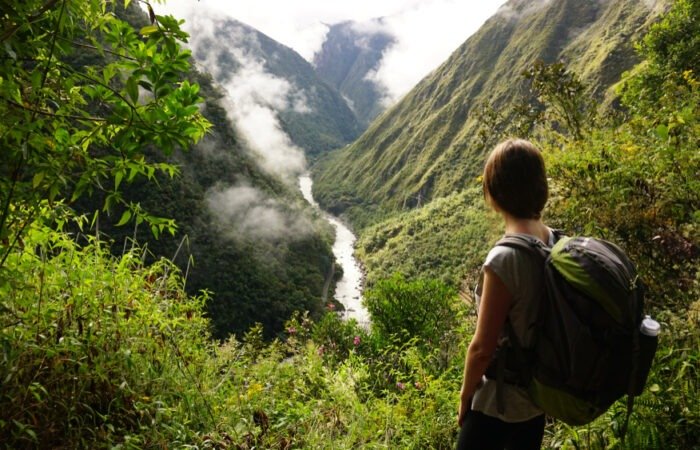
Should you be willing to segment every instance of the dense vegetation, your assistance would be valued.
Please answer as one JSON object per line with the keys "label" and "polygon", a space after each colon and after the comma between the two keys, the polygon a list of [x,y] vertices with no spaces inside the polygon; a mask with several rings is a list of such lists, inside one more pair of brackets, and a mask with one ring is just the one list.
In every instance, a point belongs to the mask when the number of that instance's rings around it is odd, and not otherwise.
{"label": "dense vegetation", "polygon": [[500,234],[498,217],[494,214],[486,214],[481,187],[475,187],[433,201],[423,207],[386,220],[363,231],[357,243],[357,255],[366,268],[368,285],[389,277],[395,272],[399,272],[411,279],[418,277],[427,277],[440,280],[450,285],[457,285],[469,275],[477,275],[478,262],[484,257],[490,243],[495,242]]}
{"label": "dense vegetation", "polygon": [[[243,333],[256,323],[261,323],[268,338],[279,332],[293,311],[309,311],[316,318],[321,312],[324,285],[333,260],[330,247],[332,229],[304,202],[295,186],[289,186],[261,169],[234,129],[225,109],[224,94],[209,75],[200,73],[191,68],[184,76],[199,87],[201,115],[211,123],[209,133],[187,151],[165,156],[153,146],[142,146],[144,159],[154,164],[177,166],[177,178],[155,174],[151,180],[134,178],[132,184],[121,189],[125,198],[153,216],[166,217],[177,225],[178,232],[154,239],[146,226],[116,226],[121,217],[121,210],[99,216],[99,230],[102,238],[110,240],[114,254],[121,254],[134,239],[146,248],[145,257],[148,262],[161,257],[171,258],[187,275],[186,291],[193,296],[205,289],[209,292],[207,308],[216,338],[224,338],[231,333]],[[279,221],[290,223],[302,221],[309,226],[307,232],[294,236],[287,233],[262,237],[239,225],[254,207],[279,216]],[[223,200],[212,205],[212,199],[229,196],[232,191],[252,195],[250,202],[241,206],[222,221],[216,213],[229,208]],[[127,9],[118,8],[115,13],[137,29],[150,25],[148,18],[133,2]],[[91,197],[80,199],[73,205],[78,212],[90,213],[100,207],[107,194],[98,190]],[[105,59],[95,52],[67,57],[74,65],[101,67]],[[102,188],[114,189],[114,182],[103,180]]]}
{"label": "dense vegetation", "polygon": [[[662,320],[665,329],[655,371],[648,386],[653,395],[643,397],[636,413],[644,424],[636,437],[646,436],[636,448],[697,448],[698,398],[700,359],[700,273],[697,266],[700,253],[700,172],[700,136],[698,98],[698,24],[700,2],[679,0],[665,18],[653,27],[637,47],[642,63],[625,74],[616,86],[618,110],[599,109],[587,94],[591,90],[565,64],[536,62],[522,74],[532,92],[526,105],[509,112],[485,104],[480,112],[494,143],[510,135],[528,136],[545,150],[552,192],[545,220],[566,232],[592,234],[618,242],[632,256],[647,287],[647,309]],[[477,186],[436,200],[416,210],[394,216],[363,230],[358,242],[358,252],[367,270],[370,285],[398,271],[414,277],[428,276],[438,278],[453,286],[461,282],[468,298],[484,254],[501,233],[497,220],[486,214]],[[619,446],[603,430],[619,425],[613,414],[595,423],[587,433],[577,432],[583,446],[608,447]],[[562,438],[562,428],[550,427],[553,443]],[[478,185],[478,177],[466,181]]]}
{"label": "dense vegetation", "polygon": [[[51,43],[58,29],[76,31],[76,23],[98,24],[97,29],[120,29],[130,51],[162,45],[180,53],[174,37],[182,37],[175,21],[163,17],[141,29],[142,41],[126,24],[103,12],[101,0],[78,2],[27,2],[17,11],[15,31],[0,36],[18,59],[2,59],[0,136],[26,146],[3,142],[3,158],[16,167],[0,171],[4,204],[0,273],[0,444],[6,448],[342,448],[452,448],[456,435],[456,408],[466,341],[473,331],[473,309],[456,299],[457,281],[475,274],[487,247],[495,238],[494,218],[485,213],[474,176],[464,181],[470,187],[366,230],[359,243],[373,283],[365,297],[374,322],[370,331],[341,320],[331,307],[318,321],[299,313],[287,321],[278,339],[267,340],[260,325],[222,343],[212,338],[205,310],[208,295],[190,296],[185,291],[186,273],[164,258],[148,263],[147,252],[134,242],[116,256],[89,228],[89,219],[74,215],[60,200],[67,184],[86,178],[97,192],[106,185],[125,221],[135,216],[155,232],[167,231],[171,223],[134,206],[122,183],[173,165],[142,158],[119,133],[149,133],[154,119],[177,144],[187,146],[207,127],[197,109],[180,109],[173,99],[201,102],[196,86],[175,80],[184,76],[185,65],[164,82],[171,88],[142,104],[129,94],[128,80],[96,93],[99,115],[87,115],[79,96],[93,85],[45,74],[45,82],[31,85],[33,64],[46,68],[57,54]],[[545,149],[553,193],[546,217],[552,224],[573,231],[591,232],[619,242],[632,254],[649,286],[649,308],[663,325],[662,343],[645,392],[637,401],[626,439],[619,435],[625,409],[621,402],[590,426],[575,428],[549,423],[544,441],[547,448],[695,449],[700,431],[700,275],[698,271],[700,96],[698,53],[700,0],[679,0],[639,45],[640,63],[620,83],[620,114],[601,114],[588,110],[587,90],[574,73],[559,65],[533,64],[527,78],[535,96],[534,114],[512,113],[484,105],[482,115],[498,139],[517,127]],[[123,58],[115,62],[121,76],[151,83],[164,61],[145,50],[143,64],[151,70],[140,78]],[[57,123],[85,140],[111,131],[110,137],[79,148],[67,145]],[[71,157],[67,174],[41,165]],[[117,164],[136,166],[133,179]],[[128,122],[132,110],[149,120]],[[96,126],[86,138],[78,127]],[[168,111],[176,111],[167,122],[158,121]],[[169,141],[157,140],[156,145],[167,150]],[[62,101],[72,109],[55,110]]]}

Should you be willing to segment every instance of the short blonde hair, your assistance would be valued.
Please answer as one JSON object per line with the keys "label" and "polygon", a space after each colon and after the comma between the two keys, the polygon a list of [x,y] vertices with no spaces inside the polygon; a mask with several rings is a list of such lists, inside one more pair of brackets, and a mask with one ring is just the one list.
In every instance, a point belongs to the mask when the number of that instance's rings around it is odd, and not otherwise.
{"label": "short blonde hair", "polygon": [[483,194],[495,202],[497,207],[517,218],[528,219],[539,219],[548,198],[548,187],[544,161],[540,150],[527,140],[519,139],[509,139],[497,145],[492,151],[486,161],[483,174]]}

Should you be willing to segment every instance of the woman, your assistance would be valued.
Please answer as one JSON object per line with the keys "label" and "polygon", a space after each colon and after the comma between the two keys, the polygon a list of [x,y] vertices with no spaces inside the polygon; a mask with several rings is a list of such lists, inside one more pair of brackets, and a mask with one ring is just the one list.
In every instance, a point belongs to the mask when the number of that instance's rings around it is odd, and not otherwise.
{"label": "woman", "polygon": [[[478,314],[476,330],[467,352],[465,363],[458,422],[461,429],[457,449],[540,449],[544,430],[544,413],[531,402],[525,390],[513,384],[503,383],[501,393],[497,389],[497,381],[484,375],[496,351],[506,340],[505,325],[509,321],[521,347],[527,348],[532,342],[537,302],[542,289],[541,265],[527,252],[503,246],[495,246],[489,253],[483,266],[482,277],[476,291]],[[542,221],[541,214],[548,196],[547,180],[541,152],[529,141],[512,139],[497,145],[486,160],[483,176],[483,187],[486,202],[504,218],[505,234],[522,234],[537,238],[549,246],[553,245],[554,234]]]}

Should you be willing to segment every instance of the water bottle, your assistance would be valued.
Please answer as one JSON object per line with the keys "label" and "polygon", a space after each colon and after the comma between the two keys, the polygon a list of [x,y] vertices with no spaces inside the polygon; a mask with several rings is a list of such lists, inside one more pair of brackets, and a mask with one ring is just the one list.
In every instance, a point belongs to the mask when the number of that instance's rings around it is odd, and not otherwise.
{"label": "water bottle", "polygon": [[640,326],[640,330],[643,336],[657,337],[660,331],[660,324],[648,315],[646,315]]}
{"label": "water bottle", "polygon": [[639,352],[637,355],[636,375],[634,385],[632,392],[633,395],[641,395],[646,382],[658,344],[658,336],[660,332],[661,325],[647,314],[640,324],[639,347]]}

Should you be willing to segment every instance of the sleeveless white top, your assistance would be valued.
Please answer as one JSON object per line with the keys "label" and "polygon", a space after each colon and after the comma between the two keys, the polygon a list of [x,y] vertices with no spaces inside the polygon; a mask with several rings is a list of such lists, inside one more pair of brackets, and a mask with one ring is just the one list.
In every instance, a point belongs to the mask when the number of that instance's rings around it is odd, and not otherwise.
{"label": "sleeveless white top", "polygon": [[[483,267],[487,267],[501,279],[513,297],[511,307],[508,316],[518,340],[523,347],[530,347],[534,336],[534,330],[528,327],[535,323],[536,307],[542,288],[542,276],[541,267],[534,263],[534,259],[526,252],[505,246],[495,246],[488,254]],[[529,420],[544,413],[533,403],[524,389],[507,383],[503,385],[504,410],[502,414],[498,412],[497,389],[497,382],[484,377],[482,386],[475,392],[472,403],[472,409],[507,422],[519,422]],[[475,297],[478,308],[482,291],[483,271],[475,292]],[[554,245],[554,235],[550,229],[548,246]],[[503,331],[499,340],[499,345],[506,338]],[[532,238],[537,236],[524,235]]]}

